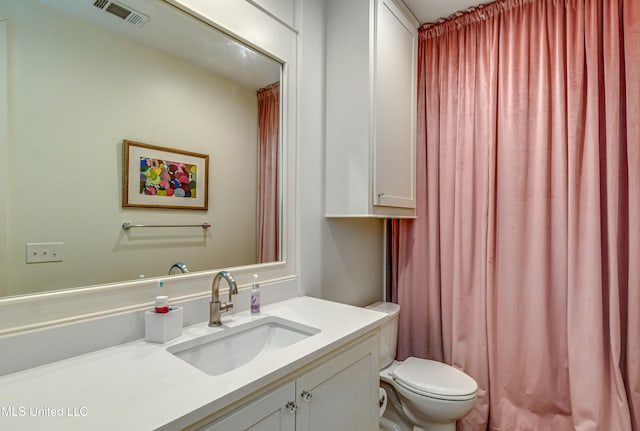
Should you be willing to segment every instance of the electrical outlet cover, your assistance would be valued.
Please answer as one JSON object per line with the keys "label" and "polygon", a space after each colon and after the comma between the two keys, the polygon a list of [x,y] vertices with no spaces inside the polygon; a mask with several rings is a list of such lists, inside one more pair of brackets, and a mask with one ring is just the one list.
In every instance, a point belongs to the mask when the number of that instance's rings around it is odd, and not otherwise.
{"label": "electrical outlet cover", "polygon": [[63,242],[53,242],[51,243],[27,243],[26,248],[26,263],[62,262],[64,257],[63,250]]}

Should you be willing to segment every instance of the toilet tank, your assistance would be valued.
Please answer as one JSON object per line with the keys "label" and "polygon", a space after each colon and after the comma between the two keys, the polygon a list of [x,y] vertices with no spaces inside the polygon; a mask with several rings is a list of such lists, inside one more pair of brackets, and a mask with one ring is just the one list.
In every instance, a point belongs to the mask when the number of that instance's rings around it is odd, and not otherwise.
{"label": "toilet tank", "polygon": [[383,321],[381,328],[380,339],[380,370],[391,364],[395,358],[396,354],[397,341],[398,321],[400,307],[398,304],[387,302],[378,302],[365,307],[373,310],[384,313],[388,315]]}

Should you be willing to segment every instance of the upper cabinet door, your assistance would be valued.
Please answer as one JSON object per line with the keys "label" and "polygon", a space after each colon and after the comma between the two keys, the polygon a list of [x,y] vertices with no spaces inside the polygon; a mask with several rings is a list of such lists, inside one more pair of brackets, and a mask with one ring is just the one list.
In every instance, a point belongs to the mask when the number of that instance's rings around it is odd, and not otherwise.
{"label": "upper cabinet door", "polygon": [[374,162],[373,199],[374,205],[409,208],[416,208],[415,187],[416,93],[417,30],[392,0],[378,0],[375,47],[374,93]]}

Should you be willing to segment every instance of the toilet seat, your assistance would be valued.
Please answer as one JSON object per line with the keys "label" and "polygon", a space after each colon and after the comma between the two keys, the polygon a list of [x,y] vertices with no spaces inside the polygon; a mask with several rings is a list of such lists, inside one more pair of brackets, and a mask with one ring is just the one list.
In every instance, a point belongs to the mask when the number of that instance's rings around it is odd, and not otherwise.
{"label": "toilet seat", "polygon": [[390,373],[394,381],[403,388],[419,395],[442,400],[459,401],[469,400],[476,397],[478,386],[474,379],[463,372],[443,363],[419,358],[409,357],[394,369]]}

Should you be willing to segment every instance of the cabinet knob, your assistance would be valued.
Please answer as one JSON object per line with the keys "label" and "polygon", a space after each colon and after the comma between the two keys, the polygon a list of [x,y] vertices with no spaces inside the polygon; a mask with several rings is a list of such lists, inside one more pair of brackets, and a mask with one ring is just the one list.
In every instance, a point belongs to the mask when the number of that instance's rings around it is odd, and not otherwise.
{"label": "cabinet knob", "polygon": [[290,413],[294,413],[297,411],[298,407],[295,402],[291,401],[285,405],[285,408],[289,410]]}
{"label": "cabinet knob", "polygon": [[311,400],[312,396],[312,395],[309,391],[305,390],[303,391],[302,391],[301,395],[300,395],[303,401],[309,402]]}

